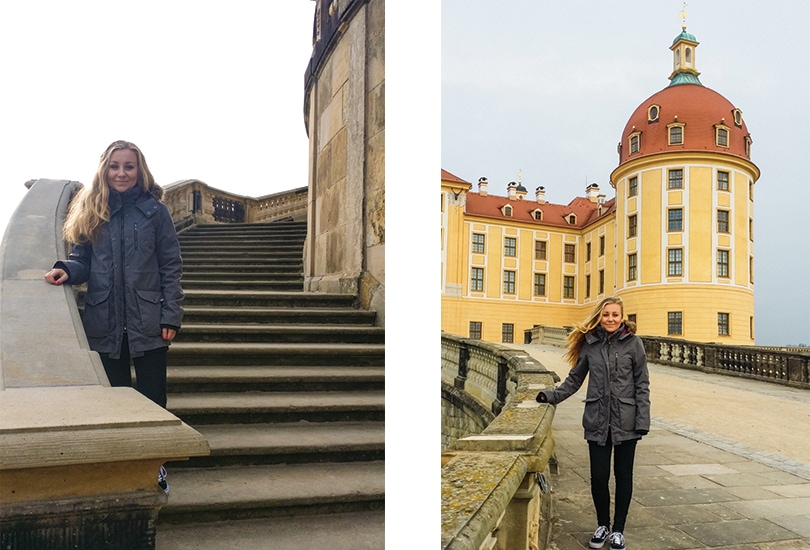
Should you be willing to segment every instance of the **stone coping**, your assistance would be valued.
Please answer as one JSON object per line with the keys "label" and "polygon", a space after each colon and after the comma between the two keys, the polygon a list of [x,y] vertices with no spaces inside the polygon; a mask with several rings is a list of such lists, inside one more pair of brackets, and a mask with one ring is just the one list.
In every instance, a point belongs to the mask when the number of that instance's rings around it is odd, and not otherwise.
{"label": "stone coping", "polygon": [[442,548],[457,550],[464,549],[477,550],[481,543],[473,538],[481,533],[489,533],[497,526],[504,511],[529,470],[527,464],[520,456],[513,453],[461,453],[455,457],[442,468],[441,490],[442,494]]}
{"label": "stone coping", "polygon": [[168,411],[155,405],[132,388],[113,388],[101,386],[75,386],[8,389],[0,393],[0,470],[45,467],[154,458],[168,460],[207,455],[211,451],[205,438]]}

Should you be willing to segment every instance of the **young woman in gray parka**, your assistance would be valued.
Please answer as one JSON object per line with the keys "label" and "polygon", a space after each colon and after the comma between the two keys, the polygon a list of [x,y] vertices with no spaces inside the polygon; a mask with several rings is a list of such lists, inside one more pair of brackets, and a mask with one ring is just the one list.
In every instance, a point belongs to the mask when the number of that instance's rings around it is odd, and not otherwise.
{"label": "young woman in gray parka", "polygon": [[[636,444],[650,430],[650,404],[649,377],[644,346],[640,338],[635,335],[635,323],[625,320],[622,301],[617,297],[609,297],[602,300],[583,324],[579,325],[569,334],[567,351],[565,357],[573,367],[561,385],[555,389],[542,391],[537,395],[537,402],[557,405],[578,391],[588,374],[589,379],[583,416],[584,435],[589,445],[591,477],[591,490],[597,517],[598,526],[589,544],[591,548],[601,548],[609,538],[611,550],[623,550],[625,546],[623,532],[632,495],[634,459]],[[609,484],[611,456],[614,452],[614,472],[616,480],[616,499],[613,525],[610,529],[610,495]]]}
{"label": "young woman in gray parka", "polygon": [[[162,407],[167,404],[167,350],[181,325],[183,314],[182,303],[184,296],[181,286],[182,264],[177,234],[168,209],[162,201],[163,191],[155,182],[141,151],[131,142],[115,141],[103,153],[91,186],[81,188],[72,199],[63,228],[63,237],[72,247],[67,261],[58,261],[44,277],[51,284],[88,284],[82,320],[90,348],[99,353],[111,386],[132,386],[130,360],[134,364],[138,391]],[[158,482],[166,493],[165,470],[161,466]]]}

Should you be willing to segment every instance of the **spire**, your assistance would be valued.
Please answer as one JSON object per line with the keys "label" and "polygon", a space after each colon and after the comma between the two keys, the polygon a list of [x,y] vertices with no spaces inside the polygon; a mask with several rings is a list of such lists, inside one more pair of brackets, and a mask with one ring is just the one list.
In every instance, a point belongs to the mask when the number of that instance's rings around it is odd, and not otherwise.
{"label": "spire", "polygon": [[698,43],[694,35],[687,32],[686,19],[687,15],[686,10],[687,3],[683,2],[683,9],[679,15],[682,20],[682,31],[674,40],[670,48],[673,52],[673,71],[669,78],[671,82],[669,86],[684,84],[691,84],[702,85],[698,78],[699,73],[696,69],[695,58],[695,53]]}

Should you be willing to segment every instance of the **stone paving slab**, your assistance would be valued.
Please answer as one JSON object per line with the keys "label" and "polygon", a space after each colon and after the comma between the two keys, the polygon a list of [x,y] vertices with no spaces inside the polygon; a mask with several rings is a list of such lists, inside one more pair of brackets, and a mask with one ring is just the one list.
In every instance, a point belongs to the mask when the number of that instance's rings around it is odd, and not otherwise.
{"label": "stone paving slab", "polygon": [[[625,536],[628,550],[687,550],[711,548],[718,550],[810,550],[810,456],[805,461],[784,458],[781,453],[806,447],[807,432],[795,433],[796,443],[779,449],[768,448],[763,437],[760,448],[710,431],[713,427],[710,422],[695,426],[678,417],[655,417],[656,404],[668,398],[668,392],[652,393],[653,407],[652,430],[637,446],[634,491]],[[558,473],[552,476],[551,483],[556,499],[556,513],[550,550],[585,550],[596,525],[590,492],[587,444],[583,438],[581,423],[584,389],[556,408],[552,431],[557,447]],[[719,388],[750,393],[750,402],[755,402],[763,395],[782,401],[782,405],[795,406],[798,414],[805,414],[810,394],[797,393],[768,383],[690,372],[677,376],[688,377],[692,385],[705,384],[707,394],[717,394]],[[524,345],[518,346],[564,379],[569,367],[562,359],[562,349],[549,346]],[[664,367],[655,366],[657,387],[665,387],[669,381]],[[723,399],[712,399],[710,405],[725,414]],[[713,418],[713,410],[707,407],[701,414],[707,419]],[[749,430],[746,434],[749,442],[755,440]],[[768,430],[764,422],[758,429]]]}

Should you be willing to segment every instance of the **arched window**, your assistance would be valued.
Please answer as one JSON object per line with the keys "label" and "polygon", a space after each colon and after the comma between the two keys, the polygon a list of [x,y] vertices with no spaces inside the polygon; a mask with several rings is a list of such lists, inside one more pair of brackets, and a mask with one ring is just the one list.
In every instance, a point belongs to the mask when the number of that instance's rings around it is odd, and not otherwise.
{"label": "arched window", "polygon": [[685,51],[685,60],[687,65],[692,63],[692,55],[691,48],[686,48]]}

